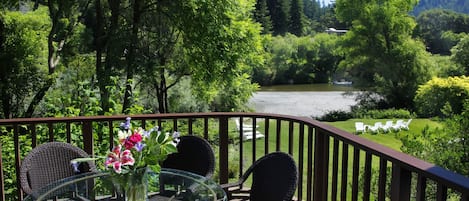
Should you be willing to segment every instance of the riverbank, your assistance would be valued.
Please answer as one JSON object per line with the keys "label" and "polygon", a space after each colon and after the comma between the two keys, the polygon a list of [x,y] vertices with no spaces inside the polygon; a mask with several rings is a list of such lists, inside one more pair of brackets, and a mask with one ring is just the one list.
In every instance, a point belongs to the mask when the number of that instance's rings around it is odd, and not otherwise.
{"label": "riverbank", "polygon": [[355,105],[356,104],[355,97],[357,95],[344,95],[344,91],[260,91],[255,93],[249,102],[249,104],[256,112],[267,113],[286,114],[288,115],[313,117],[321,116],[330,111],[339,110],[346,111],[350,111],[350,106]]}

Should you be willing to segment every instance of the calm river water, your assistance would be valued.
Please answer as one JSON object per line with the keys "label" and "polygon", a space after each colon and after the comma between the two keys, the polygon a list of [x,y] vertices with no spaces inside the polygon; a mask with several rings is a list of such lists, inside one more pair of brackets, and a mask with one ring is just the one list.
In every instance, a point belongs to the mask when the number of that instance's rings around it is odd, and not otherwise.
{"label": "calm river water", "polygon": [[[313,85],[287,85],[267,87],[262,87],[260,91],[256,92],[251,99],[249,104],[258,112],[284,114],[298,116],[321,116],[329,111],[338,110],[349,111],[351,106],[356,104],[353,87],[322,84],[315,84]],[[351,95],[344,95],[345,92],[351,92]]]}

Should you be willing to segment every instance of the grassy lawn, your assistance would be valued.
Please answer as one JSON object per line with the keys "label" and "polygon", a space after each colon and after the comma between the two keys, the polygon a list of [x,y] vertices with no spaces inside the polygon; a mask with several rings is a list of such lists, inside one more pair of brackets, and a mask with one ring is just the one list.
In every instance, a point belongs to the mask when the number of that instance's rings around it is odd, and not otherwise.
{"label": "grassy lawn", "polygon": [[[403,131],[395,132],[383,133],[381,132],[377,134],[365,133],[359,135],[362,137],[375,142],[399,151],[402,144],[398,138],[401,136],[407,135],[411,133],[416,134],[421,134],[422,130],[427,126],[431,128],[441,127],[441,123],[427,119],[413,119],[409,126],[409,130],[407,131],[401,130]],[[355,130],[355,125],[354,127],[355,122],[363,122],[368,125],[372,125],[376,122],[380,122],[384,123],[389,120],[393,120],[395,124],[395,119],[351,119],[346,121],[330,122],[323,122],[325,123],[349,132],[354,134]]]}

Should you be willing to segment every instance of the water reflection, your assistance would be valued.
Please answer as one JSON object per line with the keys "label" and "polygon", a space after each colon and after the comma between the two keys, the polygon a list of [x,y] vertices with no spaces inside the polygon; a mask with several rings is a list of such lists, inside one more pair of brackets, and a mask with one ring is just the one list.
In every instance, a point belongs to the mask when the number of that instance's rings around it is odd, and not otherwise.
{"label": "water reflection", "polygon": [[[351,106],[356,104],[355,98],[356,94],[353,87],[322,84],[321,85],[316,84],[312,85],[286,85],[266,87],[262,87],[262,89],[254,94],[249,103],[251,107],[255,109],[256,112],[284,114],[298,116],[316,116],[314,117],[321,116],[330,111],[336,110],[349,111]],[[346,91],[348,95],[344,95]]]}

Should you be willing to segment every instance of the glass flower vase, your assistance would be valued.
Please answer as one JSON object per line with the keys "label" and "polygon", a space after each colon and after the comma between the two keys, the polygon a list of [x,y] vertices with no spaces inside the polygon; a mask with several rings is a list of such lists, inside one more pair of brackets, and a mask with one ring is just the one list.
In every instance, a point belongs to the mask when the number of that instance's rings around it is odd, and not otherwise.
{"label": "glass flower vase", "polygon": [[145,166],[145,168],[139,168],[126,174],[120,176],[123,176],[117,180],[120,181],[114,185],[116,185],[116,189],[121,199],[127,201],[148,201],[147,195],[148,187],[148,170]]}

